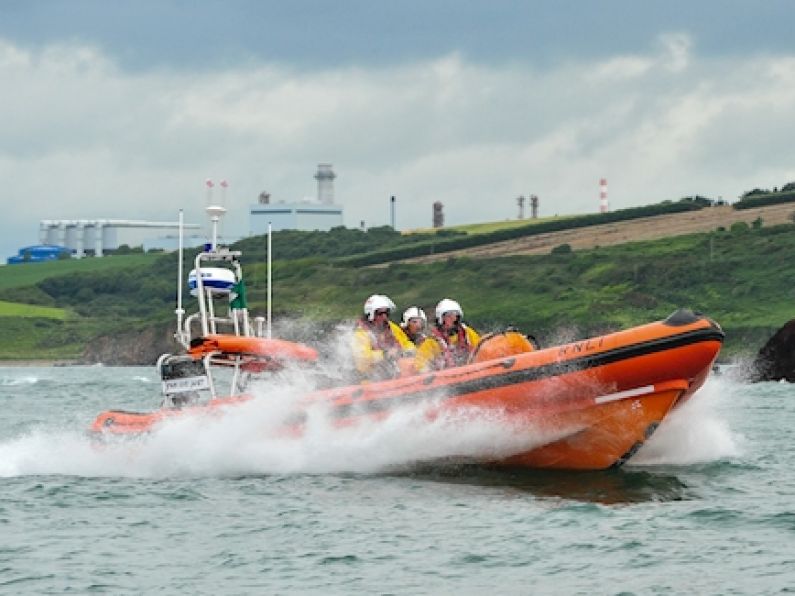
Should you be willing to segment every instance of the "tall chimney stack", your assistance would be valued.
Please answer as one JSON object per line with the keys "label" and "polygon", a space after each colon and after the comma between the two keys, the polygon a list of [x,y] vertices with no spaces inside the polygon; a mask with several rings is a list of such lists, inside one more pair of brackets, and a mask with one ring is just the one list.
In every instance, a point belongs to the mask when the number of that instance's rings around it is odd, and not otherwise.
{"label": "tall chimney stack", "polygon": [[317,181],[318,185],[317,196],[318,200],[321,204],[328,205],[334,204],[334,191],[333,182],[336,176],[332,170],[332,164],[322,164],[318,164],[318,170],[314,177]]}

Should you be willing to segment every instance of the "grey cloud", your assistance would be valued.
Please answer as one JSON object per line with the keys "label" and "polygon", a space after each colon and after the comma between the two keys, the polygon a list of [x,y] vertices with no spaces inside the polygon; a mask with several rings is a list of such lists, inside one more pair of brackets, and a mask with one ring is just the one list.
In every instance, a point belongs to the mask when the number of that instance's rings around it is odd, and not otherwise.
{"label": "grey cloud", "polygon": [[433,200],[444,201],[450,224],[515,217],[515,196],[533,192],[542,198],[542,215],[595,211],[598,206],[598,179],[607,176],[614,209],[698,193],[732,198],[753,185],[781,185],[793,176],[788,142],[795,82],[792,56],[754,56],[744,60],[700,57],[697,44],[683,33],[671,33],[648,45],[652,50],[567,63],[543,69],[512,61],[485,67],[457,53],[382,68],[346,67],[303,72],[259,61],[215,71],[189,72],[169,68],[127,73],[96,48],[65,44],[32,51],[0,41],[0,78],[14,81],[13,92],[0,95],[0,110],[9,116],[0,121],[0,203],[14,208],[3,223],[3,256],[36,239],[38,219],[61,217],[114,217],[172,219],[181,206],[191,220],[202,221],[204,178],[230,179],[228,234],[247,234],[247,207],[266,188],[276,200],[293,200],[314,195],[313,169],[319,161],[333,162],[338,175],[336,196],[345,205],[347,225],[388,223],[388,196],[399,196],[398,224],[403,228],[428,227]]}

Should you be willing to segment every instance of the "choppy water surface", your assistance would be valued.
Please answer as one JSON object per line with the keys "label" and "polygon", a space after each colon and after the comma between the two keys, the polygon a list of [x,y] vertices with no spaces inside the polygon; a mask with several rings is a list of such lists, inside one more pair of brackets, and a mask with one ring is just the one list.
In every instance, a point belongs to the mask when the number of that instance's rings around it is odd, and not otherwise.
{"label": "choppy water surface", "polygon": [[282,388],[240,411],[215,420],[180,420],[145,439],[97,447],[83,433],[97,412],[106,408],[149,409],[158,404],[159,384],[152,368],[11,368],[0,369],[0,592],[6,593],[286,593],[498,593],[773,594],[795,592],[795,388],[786,384],[747,385],[724,377],[713,378],[685,408],[665,424],[629,465],[619,470],[596,473],[507,472],[479,469],[412,465],[413,461],[490,446],[498,453],[506,439],[492,422],[455,429],[408,413],[377,427],[331,431],[319,415],[301,440],[269,432],[269,420],[303,388]]}

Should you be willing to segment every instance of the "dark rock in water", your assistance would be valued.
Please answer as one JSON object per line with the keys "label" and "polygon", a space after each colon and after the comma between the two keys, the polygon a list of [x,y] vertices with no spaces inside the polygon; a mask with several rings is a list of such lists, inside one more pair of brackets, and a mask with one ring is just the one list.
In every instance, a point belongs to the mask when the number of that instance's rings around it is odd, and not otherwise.
{"label": "dark rock in water", "polygon": [[99,363],[109,365],[154,365],[161,354],[181,351],[173,337],[173,324],[159,326],[154,326],[139,330],[131,330],[121,334],[107,335],[94,338],[85,349],[80,362],[88,364]]}
{"label": "dark rock in water", "polygon": [[789,382],[795,382],[795,319],[792,319],[776,332],[760,350],[754,363],[754,371],[751,381],[755,382],[766,381],[777,381],[783,379]]}

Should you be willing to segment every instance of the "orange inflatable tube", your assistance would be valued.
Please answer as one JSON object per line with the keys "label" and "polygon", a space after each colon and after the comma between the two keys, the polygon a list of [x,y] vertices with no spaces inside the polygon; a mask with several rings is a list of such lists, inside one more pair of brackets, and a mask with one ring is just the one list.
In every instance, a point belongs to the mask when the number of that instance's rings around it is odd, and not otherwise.
{"label": "orange inflatable tube", "polygon": [[190,346],[189,353],[194,356],[202,356],[212,352],[217,352],[265,357],[280,360],[311,362],[317,361],[318,353],[315,349],[300,343],[278,339],[218,334],[216,335],[208,335],[198,339]]}

